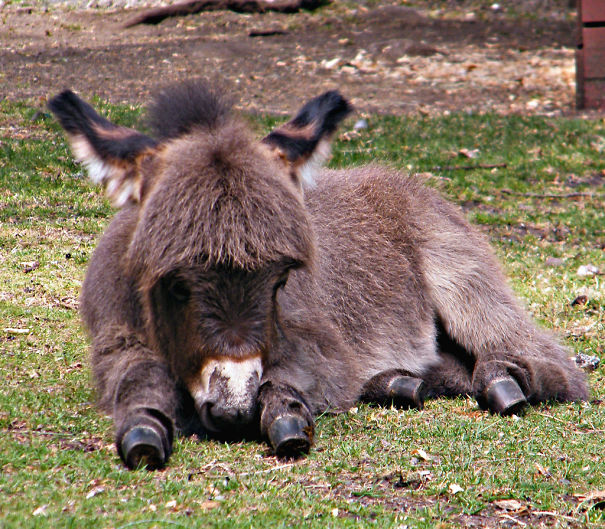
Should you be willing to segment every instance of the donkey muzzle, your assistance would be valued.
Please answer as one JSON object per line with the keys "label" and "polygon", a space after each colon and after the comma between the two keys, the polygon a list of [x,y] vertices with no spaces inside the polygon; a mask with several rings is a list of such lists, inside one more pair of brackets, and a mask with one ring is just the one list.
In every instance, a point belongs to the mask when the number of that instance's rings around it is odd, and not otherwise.
{"label": "donkey muzzle", "polygon": [[203,426],[209,433],[227,435],[235,433],[250,425],[256,417],[258,391],[262,374],[262,363],[260,355],[243,359],[213,359],[206,362],[195,381],[189,384],[190,390]]}

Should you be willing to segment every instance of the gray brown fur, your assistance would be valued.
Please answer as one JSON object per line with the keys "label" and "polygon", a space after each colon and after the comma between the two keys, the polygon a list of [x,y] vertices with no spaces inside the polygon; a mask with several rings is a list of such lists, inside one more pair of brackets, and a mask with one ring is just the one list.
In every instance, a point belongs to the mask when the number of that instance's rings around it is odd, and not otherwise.
{"label": "gray brown fur", "polygon": [[[537,327],[515,299],[485,238],[466,221],[461,211],[415,177],[376,165],[336,171],[322,169],[311,189],[296,180],[299,160],[292,160],[292,142],[305,141],[308,149],[299,146],[299,158],[310,158],[318,143],[326,139],[349,110],[342,98],[329,95],[341,108],[336,120],[308,119],[282,150],[279,140],[297,125],[295,119],[261,143],[224,106],[207,122],[178,124],[179,134],[168,133],[150,153],[152,142],[140,138],[132,145],[145,145],[145,160],[137,166],[140,195],[134,193],[111,223],[92,258],[82,292],[82,317],[92,336],[92,364],[101,405],[115,417],[118,445],[122,434],[138,421],[154,423],[170,453],[175,425],[194,424],[201,429],[211,423],[215,434],[241,435],[249,427],[259,427],[264,435],[272,420],[284,413],[300,413],[312,428],[312,416],[328,409],[344,410],[366,395],[379,400],[381,373],[390,372],[423,379],[431,396],[473,394],[484,408],[484,390],[493,380],[513,376],[531,403],[552,399],[571,401],[588,398],[584,376],[569,359],[570,353],[549,333]],[[262,379],[249,390],[254,392],[255,413],[222,414],[210,421],[205,406],[192,404],[194,378],[211,359],[253,360],[258,354],[262,361]],[[164,107],[157,115],[170,115],[170,92],[164,92]],[[50,105],[62,121],[60,95]],[[211,105],[213,92],[203,89],[203,106]],[[70,121],[72,142],[83,138]],[[175,112],[180,116],[188,116],[186,105]]]}

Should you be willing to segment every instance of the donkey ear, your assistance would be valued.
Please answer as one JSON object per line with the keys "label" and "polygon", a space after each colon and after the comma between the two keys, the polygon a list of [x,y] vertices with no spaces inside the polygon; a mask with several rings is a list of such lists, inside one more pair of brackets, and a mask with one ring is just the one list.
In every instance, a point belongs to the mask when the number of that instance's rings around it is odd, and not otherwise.
{"label": "donkey ear", "polygon": [[87,103],[81,99],[70,90],[66,90],[49,101],[48,106],[65,130],[76,158],[86,166],[91,180],[105,185],[107,195],[115,206],[124,206],[128,201],[139,202],[143,185],[142,176],[138,168],[143,159],[154,152],[157,142],[153,139],[132,129],[115,125],[101,116]]}
{"label": "donkey ear", "polygon": [[264,138],[263,142],[277,150],[278,154],[291,166],[293,177],[302,187],[313,187],[315,173],[318,169],[330,156],[330,139],[339,124],[352,110],[351,105],[336,91],[329,91],[311,100],[302,107],[294,119],[279,127]]}

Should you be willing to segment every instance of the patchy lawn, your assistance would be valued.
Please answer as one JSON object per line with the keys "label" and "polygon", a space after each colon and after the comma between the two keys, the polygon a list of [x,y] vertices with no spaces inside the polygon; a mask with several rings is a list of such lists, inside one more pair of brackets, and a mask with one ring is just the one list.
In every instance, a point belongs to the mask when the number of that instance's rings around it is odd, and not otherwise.
{"label": "patchy lawn", "polygon": [[[494,417],[480,411],[473,399],[433,400],[421,412],[362,406],[342,415],[319,417],[316,445],[308,457],[295,463],[276,460],[265,445],[247,441],[229,444],[178,438],[169,467],[163,472],[125,471],[112,447],[112,422],[94,409],[86,355],[86,340],[77,315],[78,295],[89,255],[112,214],[99,189],[89,184],[71,158],[60,130],[37,102],[0,102],[0,329],[2,385],[0,389],[0,526],[4,528],[249,527],[602,527],[605,521],[603,456],[605,375],[602,366],[590,374],[592,401],[580,404],[546,404],[530,410],[525,417]],[[459,204],[492,240],[513,285],[538,321],[559,333],[572,350],[604,358],[604,308],[602,274],[605,270],[604,165],[605,127],[602,120],[454,113],[444,116],[391,117],[368,114],[368,128],[355,131],[348,120],[335,146],[333,164],[343,166],[377,159],[420,174]],[[104,113],[125,126],[136,123],[141,112],[137,105],[112,105],[96,100]],[[266,130],[276,118],[256,117],[259,130]],[[592,264],[599,273],[579,274],[580,268]],[[581,295],[585,301],[571,305]]]}

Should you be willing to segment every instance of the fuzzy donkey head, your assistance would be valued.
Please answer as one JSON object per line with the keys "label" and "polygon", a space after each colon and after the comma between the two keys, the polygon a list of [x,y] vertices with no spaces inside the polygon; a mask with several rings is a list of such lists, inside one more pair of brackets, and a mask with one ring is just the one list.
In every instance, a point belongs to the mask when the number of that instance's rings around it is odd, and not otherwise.
{"label": "fuzzy donkey head", "polygon": [[77,158],[85,164],[93,181],[105,184],[107,194],[115,206],[136,209],[136,221],[123,254],[122,266],[138,288],[150,347],[165,356],[175,376],[188,387],[205,428],[218,433],[253,420],[257,396],[265,359],[271,350],[276,330],[276,291],[285,285],[290,270],[311,264],[314,253],[314,238],[303,200],[304,188],[313,184],[312,173],[329,154],[329,139],[339,123],[352,109],[338,92],[328,92],[308,102],[295,117],[260,141],[239,121],[223,98],[200,82],[191,82],[163,89],[151,107],[149,121],[155,132],[153,136],[112,124],[69,90],[52,99],[49,105],[65,129]]}

